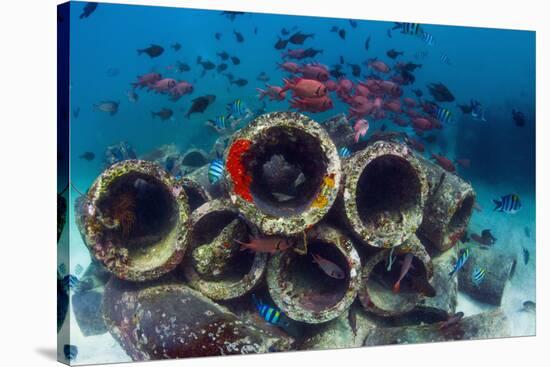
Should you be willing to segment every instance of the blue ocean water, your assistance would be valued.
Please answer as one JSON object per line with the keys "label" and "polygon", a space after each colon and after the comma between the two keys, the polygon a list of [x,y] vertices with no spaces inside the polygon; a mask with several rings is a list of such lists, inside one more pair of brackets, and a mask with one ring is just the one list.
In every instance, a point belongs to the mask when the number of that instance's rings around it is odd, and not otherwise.
{"label": "blue ocean water", "polygon": [[[341,69],[351,81],[363,80],[373,72],[362,63],[374,57],[392,66],[398,61],[409,61],[423,65],[413,72],[416,79],[412,85],[403,87],[405,97],[416,98],[412,90],[421,89],[425,100],[431,99],[426,86],[434,82],[444,83],[456,98],[454,102],[440,104],[450,110],[455,118],[454,123],[432,132],[437,138],[433,143],[425,142],[428,152],[445,155],[448,159],[470,159],[469,168],[458,166],[458,173],[474,186],[481,211],[475,212],[470,225],[471,233],[490,228],[498,240],[496,246],[521,256],[522,247],[528,249],[532,258],[526,267],[522,263],[503,306],[512,318],[514,335],[534,334],[534,323],[524,328],[526,315],[515,313],[523,301],[535,298],[535,82],[535,32],[423,24],[423,29],[435,38],[437,44],[429,46],[417,37],[394,30],[389,38],[388,32],[394,25],[393,21],[386,22],[358,20],[355,29],[347,19],[335,19],[246,13],[231,20],[219,11],[102,4],[87,18],[79,18],[86,3],[72,2],[70,18],[70,109],[72,113],[70,124],[70,181],[81,191],[85,191],[104,169],[103,152],[110,145],[126,140],[140,156],[166,144],[175,144],[182,152],[193,146],[209,152],[218,135],[204,125],[206,121],[227,113],[226,105],[239,98],[253,111],[263,107],[256,90],[266,85],[256,77],[263,71],[269,78],[268,84],[282,86],[282,79],[289,75],[276,65],[283,61],[280,50],[273,48],[283,29],[315,34],[301,46],[288,44],[287,48],[312,48],[324,50],[320,55],[296,62],[318,62],[330,67],[345,59]],[[127,95],[138,76],[151,72],[193,83],[194,92],[173,103],[164,95],[137,89],[138,102],[129,101]],[[78,194],[73,189],[70,193],[70,225],[71,267],[88,265],[89,256],[75,225],[73,206]],[[112,347],[83,337],[79,343],[81,363],[124,359],[124,352],[114,350],[98,357],[96,352]],[[493,200],[510,193],[520,194],[523,209],[513,216],[493,211]],[[240,59],[238,66],[227,60],[228,69],[222,73],[212,69],[202,76],[202,67],[196,63],[199,56],[218,65],[223,62],[217,54],[223,51]],[[202,114],[193,114],[188,120],[184,116],[194,98],[208,94],[216,94],[216,101]],[[322,113],[304,112],[318,122],[348,111],[348,105],[331,93],[334,107]],[[474,120],[470,115],[462,113],[457,104],[466,104],[477,99],[485,109],[486,122]],[[388,131],[403,131],[415,136],[411,127],[398,127],[388,118],[371,122],[369,134],[386,124]],[[93,107],[102,101],[119,102],[118,112],[112,116]],[[161,45],[165,51],[156,59],[136,52],[153,44]],[[269,102],[266,97],[266,112],[290,110],[289,100]],[[150,112],[168,108],[174,111],[173,117],[165,121],[152,117]],[[485,307],[465,298],[458,301],[471,313]],[[525,126],[519,127],[512,118],[513,108],[523,112],[526,118]],[[248,84],[242,87],[229,83],[226,72],[247,80]],[[178,73],[173,72],[177,61],[188,64],[191,71]],[[361,65],[361,77],[353,77],[348,63]],[[385,54],[391,49],[405,52],[394,61]],[[330,30],[333,26],[346,30],[345,40]],[[93,152],[96,159],[88,160],[78,158],[86,152]],[[234,29],[243,34],[244,42],[237,42]],[[450,65],[441,61],[443,53],[450,59]],[[178,52],[170,46],[177,42],[182,45]],[[369,49],[365,50],[365,40],[370,37]],[[427,52],[426,57],[416,57],[418,52]],[[214,36],[216,31],[222,35],[218,41]],[[526,236],[526,227],[532,235]]]}

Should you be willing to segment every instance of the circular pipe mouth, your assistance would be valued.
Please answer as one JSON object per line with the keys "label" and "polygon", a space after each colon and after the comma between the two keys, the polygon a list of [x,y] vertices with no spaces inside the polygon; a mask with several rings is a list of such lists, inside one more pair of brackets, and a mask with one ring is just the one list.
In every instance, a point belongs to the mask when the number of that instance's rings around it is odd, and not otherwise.
{"label": "circular pipe mouth", "polygon": [[170,189],[162,182],[156,178],[140,172],[130,171],[113,180],[109,185],[103,196],[98,200],[96,205],[106,224],[104,237],[114,245],[128,249],[128,259],[140,258],[150,247],[154,247],[173,232],[178,222],[178,205]]}
{"label": "circular pipe mouth", "polygon": [[254,199],[254,203],[264,214],[279,217],[288,217],[304,211],[309,208],[319,192],[328,166],[326,157],[317,138],[300,129],[283,126],[276,126],[266,129],[243,156],[243,165],[251,177],[250,191]]}
{"label": "circular pipe mouth", "polygon": [[198,168],[203,166],[208,163],[208,159],[204,152],[203,152],[199,150],[192,150],[186,153],[185,153],[182,160],[182,164],[186,166],[194,167]]}
{"label": "circular pipe mouth", "polygon": [[[308,255],[300,256],[294,253],[288,253],[289,258],[281,272],[280,278],[282,282],[287,282],[293,285],[288,294],[291,298],[295,298],[301,307],[307,311],[318,313],[324,310],[329,309],[337,305],[345,296],[350,286],[350,266],[345,256],[332,245],[318,240],[308,243]],[[343,271],[342,279],[327,275],[322,269],[314,260],[314,255],[334,263],[337,267]]]}
{"label": "circular pipe mouth", "polygon": [[384,221],[390,221],[396,224],[403,223],[403,217],[420,210],[421,202],[421,185],[415,170],[407,160],[398,156],[388,154],[374,158],[365,168],[358,179],[356,195],[356,204],[359,217],[365,227],[374,230],[382,226]]}
{"label": "circular pipe mouth", "polygon": [[352,304],[360,287],[361,275],[361,265],[359,256],[350,239],[335,228],[322,225],[314,230],[309,232],[304,240],[304,254],[293,251],[278,253],[271,257],[267,270],[267,282],[270,295],[277,306],[289,317],[294,320],[311,324],[316,324],[329,321],[341,315]]}
{"label": "circular pipe mouth", "polygon": [[210,196],[204,188],[194,181],[190,179],[186,178],[181,178],[179,181],[188,198],[188,203],[191,211],[193,211],[199,207],[203,204],[211,199]]}
{"label": "circular pipe mouth", "polygon": [[393,290],[400,276],[402,266],[399,264],[404,261],[406,254],[400,254],[395,256],[395,261],[392,267],[388,271],[387,260],[382,261],[375,265],[368,277],[366,284],[367,291],[370,297],[370,301],[376,306],[381,309],[389,311],[398,311],[409,308],[416,303],[417,297],[423,292],[420,288],[427,278],[426,270],[424,264],[417,257],[413,256],[412,264],[411,268],[403,279],[399,283],[400,287],[398,292]]}
{"label": "circular pipe mouth", "polygon": [[[236,240],[246,243],[248,239],[245,233],[241,233],[236,237],[231,239],[223,243],[225,247],[231,250],[231,255],[224,265],[224,271],[217,276],[202,274],[201,278],[206,281],[216,281],[222,279],[227,282],[237,282],[250,272],[254,262],[255,254],[249,251],[239,251],[239,246]],[[191,235],[190,253],[199,246],[211,244],[222,231],[234,221],[240,219],[236,212],[229,210],[212,211],[195,222]],[[220,260],[214,258],[213,261]]]}
{"label": "circular pipe mouth", "polygon": [[472,214],[473,208],[475,202],[475,198],[472,194],[468,194],[465,198],[458,203],[454,212],[447,226],[446,231],[446,235],[459,232],[464,232],[467,227]]}

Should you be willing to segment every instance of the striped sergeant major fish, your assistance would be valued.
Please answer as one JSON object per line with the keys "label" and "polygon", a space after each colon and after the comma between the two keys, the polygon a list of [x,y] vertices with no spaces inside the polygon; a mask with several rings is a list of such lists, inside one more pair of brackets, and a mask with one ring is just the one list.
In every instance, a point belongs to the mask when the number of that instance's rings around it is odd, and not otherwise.
{"label": "striped sergeant major fish", "polygon": [[223,115],[219,115],[221,116],[217,116],[214,120],[209,120],[212,124],[216,126],[218,129],[223,130],[226,128],[226,117]]}
{"label": "striped sergeant major fish", "polygon": [[279,326],[286,324],[287,322],[284,316],[281,311],[264,303],[254,295],[252,295],[255,306],[259,314],[264,320],[270,324],[274,325]]}
{"label": "striped sergeant major fish", "polygon": [[509,214],[515,214],[521,209],[522,205],[519,195],[515,194],[507,194],[509,195],[502,196],[499,200],[493,199],[495,206],[494,211],[503,212]]}
{"label": "striped sergeant major fish", "polygon": [[457,261],[454,266],[453,270],[449,273],[449,277],[452,278],[454,274],[460,270],[466,263],[469,258],[470,254],[470,249],[468,248],[464,248],[466,249],[462,250],[460,255]]}
{"label": "striped sergeant major fish", "polygon": [[244,103],[241,99],[237,99],[227,105],[227,109],[230,117],[237,118],[245,115],[248,113],[248,109],[246,107]]}
{"label": "striped sergeant major fish", "polygon": [[420,37],[423,42],[429,46],[435,45],[436,42],[434,38],[431,34],[426,32],[422,32],[420,36]]}
{"label": "striped sergeant major fish", "polygon": [[217,158],[212,161],[209,166],[208,173],[208,177],[211,184],[214,184],[219,181],[219,180],[223,174],[225,168],[223,160],[219,158]]}
{"label": "striped sergeant major fish", "polygon": [[421,25],[417,23],[410,23],[404,22],[406,23],[395,22],[395,26],[391,29],[394,30],[400,29],[402,34],[406,34],[418,36],[422,34],[423,32]]}
{"label": "striped sergeant major fish", "polygon": [[351,155],[351,151],[346,147],[342,147],[341,149],[340,147],[339,153],[340,157],[345,158],[349,157]]}
{"label": "striped sergeant major fish", "polygon": [[440,59],[444,64],[451,65],[451,63],[450,59],[448,55],[444,53],[442,53]]}
{"label": "striped sergeant major fish", "polygon": [[487,271],[483,268],[478,267],[476,266],[473,271],[472,274],[472,280],[475,285],[477,285],[481,283],[485,276],[486,272]]}
{"label": "striped sergeant major fish", "polygon": [[446,108],[442,108],[444,107],[437,106],[435,109],[434,113],[434,117],[439,121],[444,124],[447,123],[451,123],[453,122],[452,113]]}
{"label": "striped sergeant major fish", "polygon": [[63,288],[67,293],[71,290],[75,290],[79,283],[79,279],[75,275],[69,274],[68,274],[64,276],[62,280]]}

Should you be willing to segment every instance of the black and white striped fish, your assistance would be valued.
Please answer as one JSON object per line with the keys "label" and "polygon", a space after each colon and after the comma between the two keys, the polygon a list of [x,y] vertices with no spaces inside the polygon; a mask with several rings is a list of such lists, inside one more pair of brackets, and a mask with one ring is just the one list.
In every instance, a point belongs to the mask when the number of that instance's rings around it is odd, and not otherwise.
{"label": "black and white striped fish", "polygon": [[444,53],[442,53],[440,59],[444,64],[451,65],[451,63],[450,59],[448,55]]}
{"label": "black and white striped fish", "polygon": [[473,271],[472,274],[472,281],[475,285],[479,285],[485,277],[486,271],[484,268],[481,268],[476,266]]}
{"label": "black and white striped fish", "polygon": [[457,261],[454,266],[453,270],[448,274],[450,278],[464,266],[469,258],[470,254],[470,250],[469,248],[465,248],[461,253]]}
{"label": "black and white striped fish", "polygon": [[494,199],[493,201],[495,205],[494,211],[503,212],[509,214],[515,214],[521,209],[522,205],[519,195],[515,194],[507,194],[509,195],[501,196],[500,200]]}
{"label": "black and white striped fish", "polygon": [[422,34],[423,32],[421,25],[417,23],[406,23],[408,22],[402,23],[396,22],[394,28],[393,26],[392,30],[400,29],[403,34],[415,35],[417,36]]}
{"label": "black and white striped fish", "polygon": [[426,32],[422,32],[420,36],[421,40],[425,43],[430,46],[435,45],[436,42],[434,38],[431,34]]}
{"label": "black and white striped fish", "polygon": [[428,56],[428,52],[426,51],[419,51],[417,52],[416,52],[414,56],[415,56],[415,58],[419,59],[423,59],[427,57]]}
{"label": "black and white striped fish", "polygon": [[452,113],[446,108],[442,108],[444,107],[437,106],[435,110],[434,115],[441,123],[451,123],[453,122]]}
{"label": "black and white striped fish", "polygon": [[265,304],[253,294],[253,300],[256,308],[259,314],[264,320],[273,325],[280,325],[284,323],[284,316],[281,311],[275,308]]}

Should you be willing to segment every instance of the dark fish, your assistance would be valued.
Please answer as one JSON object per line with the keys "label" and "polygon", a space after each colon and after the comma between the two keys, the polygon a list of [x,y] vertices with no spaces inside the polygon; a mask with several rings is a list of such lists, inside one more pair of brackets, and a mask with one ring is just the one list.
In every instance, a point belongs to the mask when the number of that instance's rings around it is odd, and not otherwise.
{"label": "dark fish", "polygon": [[352,75],[357,78],[360,77],[361,72],[361,68],[359,64],[349,64],[348,62],[348,66],[351,67],[352,71]]}
{"label": "dark fish", "polygon": [[454,96],[453,95],[447,87],[443,84],[439,82],[440,83],[431,83],[427,85],[430,93],[436,101],[441,102],[451,102],[455,100]]}
{"label": "dark fish", "polygon": [[343,40],[345,40],[346,36],[346,31],[344,29],[340,29],[338,32],[339,37]]}
{"label": "dark fish", "polygon": [[355,20],[349,19],[349,22],[353,29],[354,27],[354,29],[357,28],[357,22]]}
{"label": "dark fish", "polygon": [[275,45],[274,46],[275,49],[280,50],[286,48],[287,44],[288,44],[288,40],[283,40],[285,39],[278,38],[278,39]]}
{"label": "dark fish", "polygon": [[233,56],[232,55],[231,60],[234,65],[237,65],[241,63],[239,62],[241,62],[239,58],[235,56]]}
{"label": "dark fish", "polygon": [[226,16],[230,21],[234,21],[236,17],[237,16],[246,14],[244,13],[246,12],[228,11],[224,11],[220,14],[223,16]]}
{"label": "dark fish", "polygon": [[63,352],[65,357],[68,361],[72,361],[75,360],[78,354],[78,349],[77,347],[73,345],[65,344],[63,348]]}
{"label": "dark fish", "polygon": [[228,68],[228,65],[224,63],[220,63],[216,69],[218,73],[220,73],[224,71]]}
{"label": "dark fish", "polygon": [[228,80],[232,81],[233,79],[234,81],[234,75],[231,73],[227,73],[223,75],[226,76]]}
{"label": "dark fish", "polygon": [[215,101],[216,97],[215,95],[206,95],[204,96],[198,97],[192,100],[192,104],[185,116],[186,118],[190,118],[190,116],[194,113],[203,113],[207,108],[207,107]]}
{"label": "dark fish", "polygon": [[220,40],[222,35],[220,32],[216,32],[215,35],[214,35],[217,40]]}
{"label": "dark fish", "polygon": [[201,56],[198,56],[197,60],[197,64],[199,64],[203,67],[203,71],[201,75],[202,78],[206,73],[206,72],[215,68],[215,64],[208,60],[203,60]]}
{"label": "dark fish", "polygon": [[391,29],[388,29],[387,32],[387,36],[388,38],[392,38],[392,36]]}
{"label": "dark fish", "polygon": [[314,34],[306,34],[299,32],[298,32],[294,34],[288,39],[288,43],[289,42],[296,45],[302,45],[307,38],[313,38],[314,36]]}
{"label": "dark fish", "polygon": [[282,28],[281,30],[281,34],[284,35],[289,35],[290,32],[285,28]]}
{"label": "dark fish", "polygon": [[365,44],[365,50],[369,50],[371,38],[371,36],[370,36],[366,39]]}
{"label": "dark fish", "polygon": [[525,247],[522,247],[522,251],[523,257],[524,265],[527,265],[529,263],[530,253]]}
{"label": "dark fish", "polygon": [[82,12],[79,17],[81,19],[87,18],[97,9],[98,5],[98,3],[94,2],[88,2],[84,7]]}
{"label": "dark fish", "polygon": [[423,94],[423,93],[420,89],[417,89],[413,90],[413,92],[417,97],[421,97]]}
{"label": "dark fish", "polygon": [[521,111],[514,109],[512,111],[512,117],[517,127],[524,127],[526,122],[526,120],[525,116]]}
{"label": "dark fish", "polygon": [[240,43],[244,42],[244,38],[242,34],[239,32],[235,30],[233,32],[236,38],[236,41]]}
{"label": "dark fish", "polygon": [[172,43],[171,47],[173,50],[177,52],[178,51],[181,49],[181,44],[177,42],[173,44]]}
{"label": "dark fish", "polygon": [[344,57],[341,55],[340,54],[339,60],[340,64],[344,64],[345,62]]}
{"label": "dark fish", "polygon": [[159,120],[165,121],[169,119],[173,116],[173,110],[172,110],[168,108],[163,108],[160,111],[156,112],[151,111],[152,118],[158,117],[161,119]]}
{"label": "dark fish", "polygon": [[240,78],[239,79],[230,81],[231,84],[235,84],[240,87],[242,87],[248,84],[248,81],[246,79]]}
{"label": "dark fish", "polygon": [[396,51],[395,49],[391,49],[386,52],[387,56],[391,58],[391,59],[395,59],[399,56],[404,54],[404,52],[400,51]]}
{"label": "dark fish", "polygon": [[258,29],[256,26],[254,29],[254,34],[257,35],[258,33]]}
{"label": "dark fish", "polygon": [[179,72],[186,72],[190,71],[190,66],[188,64],[177,61],[176,64],[176,70]]}
{"label": "dark fish", "polygon": [[74,119],[77,119],[79,117],[80,109],[79,107],[75,107],[72,112],[73,112],[72,115]]}
{"label": "dark fish", "polygon": [[221,59],[225,61],[229,58],[229,54],[225,51],[221,51],[223,52],[217,53],[217,54]]}
{"label": "dark fish", "polygon": [[531,234],[531,231],[529,227],[525,226],[524,228],[524,232],[526,236],[526,237],[530,238]]}
{"label": "dark fish", "polygon": [[95,159],[95,154],[92,152],[88,152],[90,151],[83,153],[79,158],[87,161],[91,161]]}
{"label": "dark fish", "polygon": [[473,109],[471,105],[472,104],[457,104],[457,105],[463,114],[471,114],[471,113]]}
{"label": "dark fish", "polygon": [[160,46],[155,44],[150,44],[152,45],[147,48],[143,49],[137,49],[138,55],[142,55],[140,54],[145,53],[151,58],[154,58],[159,56],[164,52],[164,48]]}
{"label": "dark fish", "polygon": [[304,51],[303,56],[304,54],[304,58],[309,57],[314,57],[318,54],[323,52],[323,50],[322,49],[316,50],[318,49],[308,48]]}
{"label": "dark fish", "polygon": [[335,64],[331,70],[329,70],[329,74],[333,77],[338,79],[339,78],[346,75],[345,73],[341,71],[341,65],[339,64],[336,65]]}

